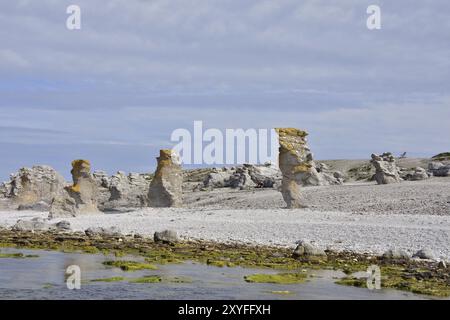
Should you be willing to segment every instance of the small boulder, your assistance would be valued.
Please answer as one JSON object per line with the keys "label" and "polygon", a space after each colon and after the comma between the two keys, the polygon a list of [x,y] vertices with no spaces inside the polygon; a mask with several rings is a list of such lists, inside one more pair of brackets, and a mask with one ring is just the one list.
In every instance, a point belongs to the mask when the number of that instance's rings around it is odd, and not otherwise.
{"label": "small boulder", "polygon": [[413,255],[413,258],[426,259],[430,260],[434,260],[435,258],[435,256],[434,252],[429,249],[422,249],[418,251]]}
{"label": "small boulder", "polygon": [[89,237],[116,237],[121,235],[120,231],[117,227],[113,226],[108,228],[98,227],[91,227],[85,230],[85,234]]}
{"label": "small boulder", "polygon": [[18,206],[18,210],[21,211],[31,211],[48,212],[50,209],[50,204],[44,201],[38,201],[40,202],[29,204],[21,204]]}
{"label": "small boulder", "polygon": [[299,241],[297,246],[293,253],[293,257],[296,258],[305,258],[318,257],[322,258],[327,256],[324,250],[314,245],[309,242],[302,240],[303,241]]}
{"label": "small boulder", "polygon": [[41,218],[34,218],[31,220],[18,220],[16,223],[12,228],[13,231],[25,231],[30,232],[41,231],[45,231],[49,230],[52,226],[48,222]]}
{"label": "small boulder", "polygon": [[179,241],[179,239],[176,231],[170,230],[165,230],[161,232],[155,232],[154,235],[154,241],[157,242],[167,244],[173,244]]}
{"label": "small boulder", "polygon": [[404,260],[406,261],[410,259],[410,258],[409,254],[405,251],[400,249],[388,249],[382,256],[382,258],[388,260]]}

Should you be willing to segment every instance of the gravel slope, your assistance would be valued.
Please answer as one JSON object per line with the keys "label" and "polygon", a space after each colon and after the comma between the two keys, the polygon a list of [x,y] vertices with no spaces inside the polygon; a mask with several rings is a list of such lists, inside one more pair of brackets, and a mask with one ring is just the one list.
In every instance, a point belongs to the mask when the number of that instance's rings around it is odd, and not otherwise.
{"label": "gravel slope", "polygon": [[[374,182],[357,182],[340,186],[307,187],[302,189],[302,195],[304,202],[311,210],[324,211],[340,211],[357,213],[402,214],[450,215],[450,177],[444,178],[433,178],[423,181],[406,181],[397,184],[383,185],[378,185]],[[210,192],[196,192],[186,193],[184,201],[187,207],[196,208],[247,209],[259,209],[282,208],[286,206],[280,193],[273,189],[256,189],[248,191],[225,189],[217,189]]]}

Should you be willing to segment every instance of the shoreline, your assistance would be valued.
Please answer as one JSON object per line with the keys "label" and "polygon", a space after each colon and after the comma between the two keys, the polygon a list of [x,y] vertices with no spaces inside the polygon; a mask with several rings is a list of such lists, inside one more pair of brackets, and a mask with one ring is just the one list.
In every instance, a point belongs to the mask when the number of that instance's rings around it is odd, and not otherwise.
{"label": "shoreline", "polygon": [[147,263],[164,264],[180,263],[191,261],[218,267],[264,268],[292,273],[302,272],[306,269],[340,270],[344,272],[345,276],[335,281],[339,284],[351,286],[362,287],[366,286],[366,278],[357,275],[365,272],[369,266],[376,265],[380,267],[382,276],[382,287],[438,297],[450,297],[450,267],[439,264],[435,261],[425,260],[389,258],[366,254],[360,254],[352,252],[335,252],[327,250],[323,256],[295,256],[292,249],[267,246],[256,246],[237,244],[229,244],[207,241],[178,241],[170,244],[157,242],[150,238],[133,235],[89,235],[79,232],[59,232],[55,231],[39,232],[32,232],[16,231],[0,228],[0,248],[34,249],[54,250],[68,253],[73,252],[92,254],[114,255],[119,263],[126,264],[122,257],[129,256],[136,256],[143,257]]}
{"label": "shoreline", "polygon": [[[310,242],[324,250],[347,251],[380,255],[390,249],[403,250],[411,256],[420,250],[425,249],[432,251],[435,260],[450,261],[450,216],[424,215],[400,215],[360,214],[341,212],[322,212],[305,209],[288,210],[284,209],[248,209],[244,210],[197,208],[147,208],[124,213],[110,213],[78,216],[74,218],[61,218],[48,220],[51,224],[64,220],[70,223],[72,231],[84,231],[90,227],[117,228],[123,234],[138,234],[144,236],[152,236],[154,232],[168,229],[176,231],[183,240],[197,240],[254,245],[266,245],[276,247],[293,249],[298,241],[305,240]],[[28,211],[0,211],[0,226],[10,228],[19,220],[31,220],[35,218],[47,218],[48,213]]]}

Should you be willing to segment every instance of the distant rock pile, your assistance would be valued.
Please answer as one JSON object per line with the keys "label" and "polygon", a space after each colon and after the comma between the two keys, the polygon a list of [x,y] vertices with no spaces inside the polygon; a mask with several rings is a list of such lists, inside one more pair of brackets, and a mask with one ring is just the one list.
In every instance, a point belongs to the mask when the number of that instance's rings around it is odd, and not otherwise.
{"label": "distant rock pile", "polygon": [[93,177],[96,182],[99,191],[98,204],[99,209],[103,211],[125,211],[131,208],[137,208],[146,207],[149,205],[148,196],[150,183],[152,178],[150,174],[145,174],[131,173],[127,175],[121,170],[111,177],[110,177],[103,171],[97,171],[93,173]]}
{"label": "distant rock pile", "polygon": [[8,201],[14,208],[25,209],[41,210],[45,211],[49,209],[50,204],[53,199],[64,186],[65,182],[64,178],[52,168],[48,166],[34,166],[31,168],[21,168],[18,172],[11,175],[9,182],[6,182],[0,185],[0,197]]}
{"label": "distant rock pile", "polygon": [[54,197],[50,210],[50,218],[60,217],[75,216],[83,214],[99,213],[97,205],[98,194],[99,194],[96,182],[90,172],[90,162],[86,160],[74,160],[72,163],[72,168],[71,172],[73,181],[73,185],[64,188],[61,193]]}
{"label": "distant rock pile", "polygon": [[409,169],[411,170],[401,168],[399,173],[401,178],[404,180],[413,181],[417,181],[424,180],[429,178],[429,174],[428,173],[425,169],[420,167],[416,167],[415,169]]}
{"label": "distant rock pile", "polygon": [[399,169],[396,164],[394,156],[390,153],[383,153],[382,155],[378,155],[374,154],[371,155],[372,160],[370,161],[375,168],[376,172],[374,178],[378,184],[387,184],[396,183],[402,181],[399,173]]}
{"label": "distant rock pile", "polygon": [[445,177],[450,176],[450,163],[445,163],[437,161],[434,161],[429,163],[428,169],[433,176],[440,177]]}
{"label": "distant rock pile", "polygon": [[160,155],[157,159],[158,164],[157,169],[151,182],[148,195],[149,205],[152,207],[182,207],[182,192],[183,174],[179,157],[176,153],[171,150],[161,150]]}
{"label": "distant rock pile", "polygon": [[271,188],[280,183],[282,178],[280,170],[274,165],[270,163],[267,163],[263,165],[259,165],[243,164],[245,165],[229,168],[219,168],[221,169],[214,168],[207,176],[203,183],[204,187],[209,188],[215,188],[228,187],[240,189],[259,188]]}

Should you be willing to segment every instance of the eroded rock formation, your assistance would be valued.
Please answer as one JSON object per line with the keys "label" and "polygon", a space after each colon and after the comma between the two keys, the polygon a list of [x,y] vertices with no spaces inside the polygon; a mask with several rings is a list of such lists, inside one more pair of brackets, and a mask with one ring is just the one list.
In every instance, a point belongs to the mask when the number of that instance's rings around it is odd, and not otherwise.
{"label": "eroded rock formation", "polygon": [[428,170],[432,173],[433,176],[442,177],[450,176],[450,163],[446,163],[435,161],[431,162],[430,162],[428,166]]}
{"label": "eroded rock formation", "polygon": [[50,210],[50,217],[53,218],[58,217],[75,216],[83,214],[87,214],[98,213],[97,200],[99,194],[97,185],[90,172],[90,162],[86,160],[74,160],[72,163],[72,168],[71,172],[73,181],[73,185],[64,188],[53,200]]}
{"label": "eroded rock formation", "polygon": [[148,194],[149,202],[149,206],[154,207],[182,207],[182,193],[183,173],[181,167],[179,156],[171,150],[161,150],[160,155],[157,159],[158,165],[155,173],[150,185]]}
{"label": "eroded rock formation", "polygon": [[48,210],[50,204],[52,200],[63,188],[65,184],[64,178],[52,168],[48,166],[34,166],[31,168],[21,168],[18,172],[11,175],[9,182],[6,182],[0,185],[0,195],[4,200],[5,202],[9,202],[9,206],[16,208],[41,208],[38,210]]}
{"label": "eroded rock formation", "polygon": [[99,191],[98,204],[99,209],[103,211],[126,211],[132,208],[148,207],[148,196],[151,179],[151,174],[145,174],[131,173],[127,175],[121,171],[111,177],[109,177],[104,171],[97,171],[93,173],[94,180],[96,181]]}
{"label": "eroded rock formation", "polygon": [[320,177],[315,167],[312,154],[307,144],[307,138],[308,132],[293,128],[277,128],[275,129],[279,136],[279,166],[282,173],[282,177],[281,192],[288,208],[299,208],[305,206],[301,203],[300,196],[300,186],[307,184],[320,184]]}
{"label": "eroded rock formation", "polygon": [[375,181],[379,184],[385,184],[396,183],[402,181],[402,180],[399,174],[399,169],[396,164],[394,156],[390,153],[383,153],[382,155],[378,155],[374,154],[371,155],[372,160],[370,161],[375,168],[376,172],[374,176]]}

